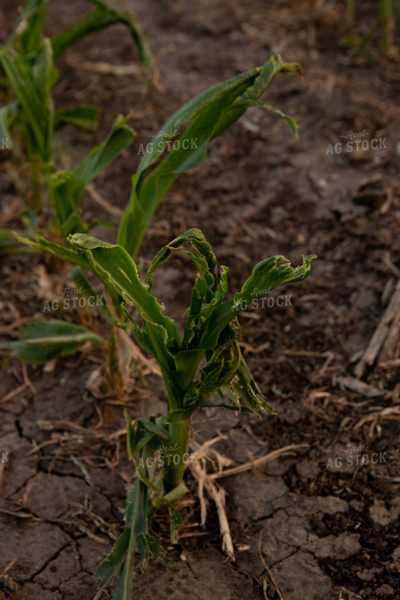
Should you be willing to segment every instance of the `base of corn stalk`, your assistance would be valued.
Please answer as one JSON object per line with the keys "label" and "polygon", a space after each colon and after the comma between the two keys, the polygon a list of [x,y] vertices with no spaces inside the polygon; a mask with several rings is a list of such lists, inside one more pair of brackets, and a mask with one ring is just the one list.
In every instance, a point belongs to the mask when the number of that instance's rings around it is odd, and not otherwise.
{"label": "base of corn stalk", "polygon": [[[201,517],[201,525],[205,526],[207,511],[204,493],[205,491],[209,497],[216,504],[222,542],[222,550],[227,555],[230,560],[235,561],[234,547],[225,508],[225,497],[226,493],[222,487],[218,486],[215,482],[216,479],[229,476],[256,469],[256,468],[280,457],[295,454],[297,450],[309,448],[309,444],[288,445],[237,467],[224,469],[224,467],[229,467],[234,464],[232,460],[224,456],[211,447],[213,444],[228,437],[222,435],[206,442],[196,451],[191,454],[189,458],[189,467],[192,474],[198,483],[198,493],[200,505]],[[206,460],[211,460],[216,459],[218,466],[218,471],[211,473],[207,473]]]}

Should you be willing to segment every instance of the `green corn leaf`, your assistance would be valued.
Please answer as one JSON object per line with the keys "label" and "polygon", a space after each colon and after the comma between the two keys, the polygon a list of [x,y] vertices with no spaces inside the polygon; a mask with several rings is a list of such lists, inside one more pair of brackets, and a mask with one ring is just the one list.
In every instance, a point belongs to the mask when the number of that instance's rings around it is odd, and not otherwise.
{"label": "green corn leaf", "polygon": [[209,243],[202,232],[198,229],[193,228],[180,235],[161,249],[153,260],[146,274],[145,283],[149,285],[150,290],[153,286],[153,275],[160,265],[171,257],[174,252],[182,250],[183,246],[185,242],[190,242],[193,249],[193,254],[188,253],[197,267],[204,275],[208,282],[209,287],[213,289],[216,282],[216,267],[217,263],[216,258]]}
{"label": "green corn leaf", "polygon": [[88,155],[72,172],[66,171],[59,171],[46,177],[50,201],[55,219],[57,229],[65,238],[72,233],[83,233],[88,231],[93,224],[87,225],[83,223],[80,217],[80,207],[85,185],[95,178],[134,140],[135,132],[125,125],[127,118],[119,117],[114,121],[111,131],[105,140],[91,151]]}
{"label": "green corn leaf", "polygon": [[41,98],[34,86],[30,76],[31,74],[30,67],[26,61],[17,55],[17,53],[10,47],[4,46],[0,50],[0,61],[14,92],[18,99],[24,111],[25,116],[31,125],[36,138],[42,148],[44,144],[43,130],[46,126],[47,116],[41,101]]}
{"label": "green corn leaf", "polygon": [[183,522],[182,517],[178,511],[172,503],[167,503],[170,520],[170,539],[172,544],[176,544],[178,541],[178,535],[179,529]]}
{"label": "green corn leaf", "polygon": [[83,295],[96,306],[96,308],[109,324],[113,326],[118,326],[118,322],[113,317],[107,305],[105,304],[100,296],[94,289],[79,267],[75,267],[71,273],[71,277],[81,294]]}
{"label": "green corn leaf", "polygon": [[[130,458],[135,461],[138,455],[144,447],[147,447],[156,434],[155,432],[145,426],[137,420],[133,423],[125,409],[125,417],[127,424],[127,447]],[[168,436],[167,432],[164,433]]]}
{"label": "green corn leaf", "polygon": [[197,405],[195,405],[184,408],[170,410],[166,422],[168,424],[176,424],[182,422],[188,422],[194,411]]}
{"label": "green corn leaf", "polygon": [[51,88],[56,78],[56,73],[53,63],[51,44],[48,39],[43,39],[40,46],[36,52],[33,65],[26,59],[18,55],[11,47],[5,46],[0,49],[0,60],[14,93],[23,109],[23,117],[27,123],[26,134],[31,154],[38,154],[45,163],[51,161],[53,153],[54,109],[51,93]]}
{"label": "green corn leaf", "polygon": [[303,280],[309,274],[311,262],[317,255],[303,256],[303,265],[293,268],[284,256],[279,255],[264,260],[258,263],[255,267],[251,276],[245,283],[242,288],[241,292],[236,293],[233,298],[217,306],[202,327],[201,339],[198,346],[205,349],[211,349],[216,346],[220,333],[240,312],[245,310],[250,303],[255,299],[260,297],[279,285],[290,282],[295,282]]}
{"label": "green corn leaf", "polygon": [[264,411],[266,410],[272,414],[274,414],[273,408],[268,403],[266,399],[262,394],[249,369],[239,349],[240,355],[240,364],[235,374],[230,381],[221,386],[221,390],[230,400],[233,406],[241,410],[243,405],[248,408],[251,412]]}
{"label": "green corn leaf", "polygon": [[146,215],[145,210],[135,188],[140,177],[134,175],[132,178],[132,190],[128,206],[125,210],[119,225],[117,237],[117,243],[126,249],[134,259],[139,249],[142,240],[148,227],[149,219]]}
{"label": "green corn leaf", "polygon": [[12,254],[18,251],[19,252],[23,251],[21,245],[17,242],[13,231],[6,229],[0,229],[0,256],[9,255],[7,254]]}
{"label": "green corn leaf", "polygon": [[249,108],[264,108],[268,111],[278,115],[284,118],[287,122],[295,135],[296,139],[299,139],[298,130],[298,125],[294,119],[279,109],[273,107],[269,104],[265,103],[261,101],[253,101],[249,100],[237,105],[237,108],[241,108],[242,104],[243,104],[244,111]]}
{"label": "green corn leaf", "polygon": [[219,306],[223,301],[228,291],[228,268],[221,265],[220,272],[220,279],[217,286],[217,289],[213,292],[211,300],[207,297],[207,293],[203,290],[197,293],[197,280],[192,291],[192,299],[188,317],[184,329],[184,335],[182,343],[182,348],[188,348],[196,343],[196,336],[205,322],[218,305]]}
{"label": "green corn leaf", "polygon": [[48,175],[46,179],[50,203],[53,213],[53,219],[56,231],[60,233],[64,238],[73,233],[87,233],[92,228],[98,225],[110,226],[109,221],[101,221],[94,219],[88,223],[84,223],[81,218],[81,202],[84,190],[84,185],[78,183],[76,176],[73,172],[63,171],[59,171],[53,174]]}
{"label": "green corn leaf", "polygon": [[125,124],[131,115],[126,117],[119,116],[114,122],[111,130],[105,141],[92,150],[86,158],[73,170],[79,185],[85,185],[97,177],[120,153],[132,143],[136,135],[134,131]]}
{"label": "green corn leaf", "polygon": [[73,232],[83,232],[87,231],[87,226],[80,220],[80,204],[84,189],[84,184],[79,184],[76,176],[73,172],[63,171],[59,171],[47,177],[47,185],[50,203],[53,213],[57,230],[60,231],[64,238]]}
{"label": "green corn leaf", "polygon": [[192,349],[177,352],[174,357],[175,362],[176,372],[181,381],[184,388],[188,386],[193,379],[199,363],[204,353],[204,350]]}
{"label": "green corn leaf", "polygon": [[276,114],[283,117],[287,122],[292,130],[294,135],[295,135],[296,139],[299,139],[298,130],[298,125],[296,121],[291,117],[279,109],[275,108],[270,105],[265,103],[261,103],[261,106],[265,108],[267,110]]}
{"label": "green corn leaf", "polygon": [[[257,79],[252,86],[249,86],[241,96],[236,99],[232,106],[222,113],[221,117],[217,123],[212,135],[212,140],[220,135],[242,116],[248,108],[260,106],[265,107],[266,105],[262,102],[258,102],[258,98],[262,95],[277,73],[282,72],[288,74],[297,73],[301,75],[301,69],[299,64],[295,63],[285,63],[279,55],[271,58],[263,67]],[[275,111],[279,114],[287,119],[292,130],[295,123],[292,119],[280,111]]]}
{"label": "green corn leaf", "polygon": [[49,0],[28,0],[20,16],[17,21],[12,34],[8,42],[18,46],[22,54],[29,54],[34,51],[39,47],[43,35],[44,25]]}
{"label": "green corn leaf", "polygon": [[124,519],[127,525],[124,531],[118,539],[111,553],[97,568],[94,575],[96,579],[100,579],[100,587],[103,588],[117,569],[122,565],[118,582],[117,590],[113,596],[113,600],[132,600],[132,573],[135,550],[139,550],[139,540],[140,542],[140,550],[144,553],[143,547],[144,541],[141,535],[146,535],[147,523],[147,512],[148,498],[146,486],[138,478],[128,490],[127,506],[124,515]]}
{"label": "green corn leaf", "polygon": [[[32,73],[32,79],[35,85],[36,89],[40,92],[41,96],[46,102],[52,101],[51,96],[51,90],[57,81],[58,79],[58,73],[54,66],[53,57],[53,53],[51,43],[48,38],[44,38],[35,53],[33,62],[31,63]],[[51,107],[53,109],[52,104]]]}
{"label": "green corn leaf", "polygon": [[67,125],[72,125],[78,128],[88,130],[94,129],[97,126],[99,117],[100,111],[97,107],[88,105],[78,105],[69,107],[57,110],[55,114],[54,126],[56,131]]}
{"label": "green corn leaf", "polygon": [[169,434],[167,430],[161,426],[151,421],[143,419],[138,419],[137,421],[140,426],[145,429],[154,434],[162,440],[167,441],[171,441]]}
{"label": "green corn leaf", "polygon": [[[199,380],[189,385],[183,399],[183,404],[184,408],[176,410],[170,412],[167,421],[169,423],[173,423],[189,419],[194,410],[201,405],[208,398],[221,389],[226,393],[227,387],[236,376],[239,368],[241,368],[243,359],[237,340],[238,333],[234,327],[230,325],[223,330],[220,338],[218,347],[211,353],[207,357],[207,363],[205,367],[200,370],[200,376]],[[244,399],[245,389],[242,398],[235,396],[235,409],[240,410],[242,406],[242,400]],[[257,396],[259,403],[258,409],[261,409],[262,402],[264,399],[260,392]],[[235,390],[229,389],[229,398],[231,401]],[[246,407],[250,404],[246,396]],[[252,391],[250,398],[251,400],[254,395]],[[266,404],[263,409],[270,408]],[[254,380],[249,381],[249,386]],[[220,339],[224,337],[224,342]],[[202,351],[198,351],[202,356]]]}
{"label": "green corn leaf", "polygon": [[238,75],[231,79],[211,87],[198,95],[179,108],[163,125],[154,137],[152,143],[146,147],[146,151],[138,167],[137,173],[142,173],[158,159],[163,153],[166,148],[168,143],[178,132],[182,125],[189,123],[205,114],[208,118],[212,118],[211,114],[214,108],[229,103],[229,99],[233,100],[238,97],[250,86],[254,84],[261,71],[261,68],[256,68],[252,70]]}
{"label": "green corn leaf", "polygon": [[131,322],[132,329],[133,331],[133,335],[137,342],[141,348],[143,350],[152,356],[154,356],[155,352],[153,348],[152,344],[147,333],[138,326],[135,322],[131,314],[127,311],[124,305],[124,312],[127,317]]}
{"label": "green corn leaf", "polygon": [[154,437],[154,435],[152,432],[141,429],[140,433],[138,436],[138,438],[135,449],[136,453],[140,453],[144,448],[148,448]]}
{"label": "green corn leaf", "polygon": [[135,550],[139,550],[138,544],[141,534],[145,534],[147,529],[147,518],[148,494],[146,485],[141,481],[138,478],[132,486],[132,495],[131,506],[127,509],[125,518],[130,531],[130,536],[126,559],[122,569],[116,592],[113,597],[113,600],[132,600],[132,573]]}
{"label": "green corn leaf", "polygon": [[[199,390],[199,400],[200,402],[206,399],[216,392],[220,387],[229,383],[235,375],[239,367],[241,360],[241,355],[237,340],[236,331],[232,326],[224,330],[224,336],[220,335],[219,345],[212,353],[208,359],[206,367],[200,371]],[[226,339],[221,341],[222,336]]]}
{"label": "green corn leaf", "polygon": [[[187,252],[200,272],[193,289],[190,312],[185,328],[182,352],[178,347],[174,353],[174,357],[176,373],[181,385],[184,389],[189,385],[195,374],[198,365],[204,352],[194,348],[189,348],[187,340],[193,338],[204,299],[210,301],[214,298],[213,293],[218,299],[220,291],[217,284],[217,261],[210,245],[200,230],[196,229],[191,229],[178,237],[160,250],[152,262],[146,274],[145,281],[151,290],[153,283],[153,276],[156,270],[177,251],[183,250],[184,242],[189,242],[192,247],[192,252]],[[167,339],[161,346],[151,353],[162,364]],[[160,334],[156,338],[161,339]]]}
{"label": "green corn leaf", "polygon": [[122,533],[117,539],[110,555],[100,564],[99,564],[94,573],[94,577],[100,581],[99,583],[100,587],[104,587],[117,569],[119,568],[125,557],[129,545],[130,535],[130,528],[125,528]]}
{"label": "green corn leaf", "polygon": [[49,252],[58,258],[73,265],[77,265],[84,269],[90,270],[90,265],[83,255],[79,254],[75,248],[66,247],[47,240],[38,234],[32,239],[17,232],[13,231],[14,237],[20,242],[36,250]]}
{"label": "green corn leaf", "polygon": [[[169,118],[147,147],[146,151],[132,180],[132,191],[131,198],[120,225],[117,242],[128,250],[131,255],[135,256],[148,225],[163,196],[179,174],[194,168],[201,164],[205,157],[209,143],[239,119],[242,114],[257,101],[277,73],[300,71],[300,67],[293,63],[286,63],[278,56],[270,59],[264,66],[242,74],[230,80],[209,89],[188,102]],[[186,128],[167,155],[148,176],[147,170],[164,152],[169,142],[185,123]],[[290,120],[290,124],[293,129],[294,121]]]}
{"label": "green corn leaf", "polygon": [[144,550],[142,556],[145,560],[147,565],[148,557],[152,555],[160,559],[165,565],[174,563],[169,559],[168,559],[166,551],[153,537],[148,534],[141,533],[140,537],[142,541]]}
{"label": "green corn leaf", "polygon": [[144,329],[141,329],[136,323],[132,315],[127,310],[124,305],[124,311],[131,324],[133,335],[142,350],[143,350],[155,358],[162,369],[169,369],[173,368],[174,362],[174,358],[171,352],[171,346],[177,346],[177,340],[174,336],[172,340],[168,338],[168,333],[165,327],[154,323],[150,323],[147,319],[142,317]]}
{"label": "green corn leaf", "polygon": [[192,247],[192,252],[186,252],[190,257],[200,272],[193,287],[189,314],[185,326],[183,340],[181,347],[187,352],[178,352],[175,357],[176,369],[181,372],[184,379],[191,379],[192,371],[196,364],[193,353],[198,350],[189,348],[189,343],[193,340],[196,331],[199,327],[199,323],[204,321],[217,304],[221,302],[227,291],[227,269],[222,266],[219,283],[217,279],[217,261],[210,245],[200,230],[196,229],[191,229],[176,238],[160,250],[152,262],[146,274],[145,281],[151,290],[153,283],[153,276],[156,270],[177,251],[183,250],[184,242],[189,242]]}
{"label": "green corn leaf", "polygon": [[148,43],[138,22],[134,15],[128,12],[116,10],[104,2],[99,0],[88,0],[97,7],[77,23],[56,35],[52,38],[52,42],[55,58],[59,57],[67,48],[80,40],[80,39],[116,23],[121,23],[126,25],[133,38],[138,50],[139,57],[151,75],[153,69],[153,64],[152,55]]}
{"label": "green corn leaf", "polygon": [[191,303],[185,325],[184,330],[184,334],[182,342],[182,347],[186,350],[188,349],[194,337],[199,324],[199,320],[201,320],[204,309],[204,302],[207,296],[208,288],[207,282],[205,278],[199,274],[198,274],[192,289],[191,299]]}
{"label": "green corn leaf", "polygon": [[[90,269],[105,283],[130,304],[134,305],[144,320],[151,324],[158,325],[167,332],[169,337],[179,342],[179,336],[176,327],[171,319],[162,314],[163,308],[139,280],[136,266],[129,254],[120,246],[107,243],[85,234],[75,234],[68,237],[68,241],[86,260],[90,265]],[[153,332],[149,327],[148,334]]]}
{"label": "green corn leaf", "polygon": [[165,427],[165,416],[159,413],[150,418],[150,420],[141,419],[131,420],[126,410],[125,415],[127,426],[127,447],[129,456],[137,463],[138,456],[144,448],[148,456],[152,455],[163,446],[168,445],[172,443],[168,430]]}
{"label": "green corn leaf", "polygon": [[10,350],[13,356],[24,362],[32,364],[43,364],[62,355],[73,354],[84,344],[88,342],[104,343],[103,339],[86,328],[78,325],[68,323],[61,321],[53,320],[44,322],[32,323],[23,329],[18,334],[18,341],[5,342],[0,344],[0,348]]}

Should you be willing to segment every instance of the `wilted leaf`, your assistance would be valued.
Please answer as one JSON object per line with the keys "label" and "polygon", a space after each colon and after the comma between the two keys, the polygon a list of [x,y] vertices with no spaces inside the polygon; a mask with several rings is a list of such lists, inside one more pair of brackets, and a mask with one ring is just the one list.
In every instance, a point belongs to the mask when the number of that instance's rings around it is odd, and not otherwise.
{"label": "wilted leaf", "polygon": [[52,320],[50,321],[32,323],[17,333],[18,341],[4,342],[0,343],[0,348],[10,350],[11,354],[23,362],[34,364],[43,364],[62,355],[74,354],[82,345],[88,342],[100,343],[104,343],[103,339],[86,328],[75,324],[67,323],[63,321]]}

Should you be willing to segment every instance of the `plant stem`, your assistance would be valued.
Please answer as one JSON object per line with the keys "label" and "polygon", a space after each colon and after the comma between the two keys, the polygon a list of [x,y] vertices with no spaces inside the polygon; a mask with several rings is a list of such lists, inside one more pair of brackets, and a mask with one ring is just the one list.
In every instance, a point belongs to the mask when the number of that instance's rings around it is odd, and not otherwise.
{"label": "plant stem", "polygon": [[31,172],[32,194],[32,199],[35,210],[42,210],[41,191],[42,189],[40,173],[41,175],[41,169],[39,165],[33,160],[30,166]]}
{"label": "plant stem", "polygon": [[184,460],[185,453],[187,453],[189,445],[189,421],[180,421],[180,422],[169,425],[169,433],[174,445],[173,449],[172,449],[165,454],[165,463],[166,461],[164,482],[165,486],[165,492],[168,493],[176,487],[182,482],[185,465]]}
{"label": "plant stem", "polygon": [[354,27],[355,9],[355,1],[353,0],[346,0],[346,29],[348,33],[352,33]]}
{"label": "plant stem", "polygon": [[380,16],[381,26],[383,34],[383,45],[385,50],[389,49],[393,44],[393,36],[394,24],[393,22],[391,0],[380,0]]}

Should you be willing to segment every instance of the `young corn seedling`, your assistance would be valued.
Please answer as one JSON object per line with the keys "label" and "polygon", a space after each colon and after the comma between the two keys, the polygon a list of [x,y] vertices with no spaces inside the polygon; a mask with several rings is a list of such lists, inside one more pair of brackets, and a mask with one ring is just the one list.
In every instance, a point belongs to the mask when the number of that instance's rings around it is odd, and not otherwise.
{"label": "young corn seedling", "polygon": [[[55,154],[56,133],[63,125],[73,124],[84,129],[94,125],[99,110],[86,106],[77,106],[56,111],[52,97],[52,88],[57,77],[53,61],[53,52],[50,40],[44,39],[30,60],[20,56],[10,47],[5,46],[0,51],[0,60],[17,96],[20,108],[16,112],[15,119],[23,136],[32,178],[32,186],[36,207],[40,210],[42,202],[42,179],[44,178],[49,199],[52,218],[51,227],[52,233],[65,238],[71,232],[84,232],[96,223],[85,225],[81,220],[79,215],[81,201],[86,184],[96,177],[134,140],[135,134],[126,124],[126,119],[120,117],[116,119],[106,140],[98,146],[72,171],[56,171]],[[0,110],[0,117],[8,112],[9,105]]]}
{"label": "young corn seedling", "polygon": [[[178,237],[162,249],[153,260],[142,283],[139,279],[136,264],[123,246],[110,244],[84,234],[75,234],[69,237],[69,243],[100,280],[118,297],[124,300],[122,305],[136,341],[142,349],[156,360],[160,368],[168,397],[168,414],[156,414],[148,420],[139,419],[132,423],[128,420],[127,440],[129,454],[136,466],[136,479],[129,491],[125,515],[126,527],[110,555],[98,568],[95,574],[103,587],[115,571],[120,569],[120,576],[114,600],[127,600],[132,598],[132,571],[135,552],[147,561],[151,553],[165,560],[165,552],[148,533],[148,521],[160,510],[168,510],[170,517],[170,535],[172,543],[176,543],[181,518],[177,509],[177,502],[186,491],[183,478],[190,437],[189,422],[194,411],[202,407],[214,405],[207,400],[217,392],[231,404],[221,403],[217,405],[249,412],[272,410],[258,388],[242,355],[238,342],[241,333],[237,317],[252,301],[280,284],[301,281],[308,275],[314,255],[303,256],[303,265],[294,269],[283,256],[274,256],[258,263],[240,291],[228,300],[228,268],[223,266],[218,269],[216,258],[211,247],[199,229],[192,229]],[[179,332],[173,320],[164,313],[164,309],[152,294],[153,278],[156,270],[177,251],[185,251],[193,262],[198,274],[192,289],[191,300],[183,332]],[[140,323],[130,313],[127,307],[134,306]],[[160,453],[164,456],[161,462],[156,458]],[[190,250],[183,250],[186,243],[190,244]]]}
{"label": "young corn seedling", "polygon": [[[168,189],[179,175],[201,164],[206,156],[209,144],[239,119],[248,108],[259,107],[275,112],[286,119],[297,136],[297,124],[288,116],[259,99],[277,73],[300,73],[300,66],[295,63],[285,63],[280,56],[274,56],[265,64],[212,87],[194,98],[180,108],[167,120],[148,146],[133,178],[131,196],[118,230],[117,241],[134,259],[137,255],[142,239],[157,208]],[[49,176],[50,197],[63,235],[76,231],[82,231],[83,227],[78,220],[79,201],[85,184],[103,167],[101,157],[107,156],[106,149],[92,152],[75,170],[72,174],[64,173]],[[83,290],[83,294],[91,298],[96,295],[80,268],[88,269],[87,263],[68,243],[64,248],[37,235],[32,239],[16,234],[20,241],[38,250],[48,251],[59,258],[77,266],[72,275],[77,287]],[[102,301],[96,302],[109,323],[114,326],[127,320],[121,308],[120,297],[113,289],[107,288],[109,303],[108,308]],[[123,130],[119,133],[122,143],[130,135],[122,121]],[[51,327],[49,330],[48,342],[54,349],[51,338]],[[169,152],[164,156],[174,137],[174,142]],[[109,144],[113,149],[116,144]]]}
{"label": "young corn seedling", "polygon": [[355,13],[355,0],[346,0],[346,5],[345,3],[346,9],[346,16],[345,20],[346,28],[347,32],[350,33],[352,32],[354,27]]}
{"label": "young corn seedling", "polygon": [[[41,209],[43,180],[45,180],[53,214],[53,228],[57,234],[66,236],[73,231],[87,231],[78,217],[80,201],[85,183],[90,180],[88,162],[93,166],[93,155],[84,167],[79,167],[72,173],[56,172],[57,133],[64,125],[72,125],[84,129],[90,129],[96,127],[99,111],[96,107],[81,105],[55,110],[51,91],[59,78],[53,60],[68,47],[83,37],[117,22],[122,22],[128,27],[137,45],[140,57],[151,73],[152,63],[146,41],[134,17],[128,13],[114,10],[101,0],[88,0],[97,7],[79,22],[50,39],[44,38],[44,24],[49,0],[29,0],[8,41],[0,50],[0,67],[4,71],[8,103],[0,109],[0,139],[7,140],[8,147],[13,149],[21,164],[26,163],[30,168],[33,202],[37,209]],[[127,128],[122,120],[118,118],[103,147],[100,160],[97,152],[96,175],[112,161],[134,138],[133,132]],[[17,129],[20,135],[21,145],[15,143]]]}
{"label": "young corn seedling", "polygon": [[[346,0],[345,5],[345,20],[347,33],[352,36],[350,40],[351,44],[359,51],[372,40],[377,30],[381,30],[381,45],[383,50],[386,51],[392,47],[394,42],[394,35],[395,21],[393,13],[392,0],[379,0],[379,14],[373,22],[368,32],[361,36],[362,37],[353,34],[356,21],[356,9],[357,7],[356,0]],[[396,2],[397,8],[400,8],[400,3]]]}
{"label": "young corn seedling", "polygon": [[394,18],[392,12],[392,0],[380,0],[380,24],[382,31],[382,45],[384,50],[388,50],[389,48],[393,46],[394,34]]}

